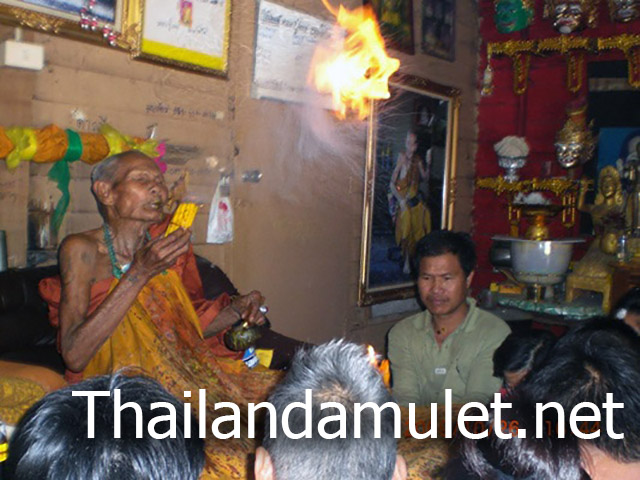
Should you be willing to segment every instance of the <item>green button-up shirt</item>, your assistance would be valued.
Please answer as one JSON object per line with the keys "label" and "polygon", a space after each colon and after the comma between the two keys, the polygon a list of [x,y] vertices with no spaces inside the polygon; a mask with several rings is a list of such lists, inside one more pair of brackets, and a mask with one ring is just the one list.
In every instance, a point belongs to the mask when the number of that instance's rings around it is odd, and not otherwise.
{"label": "green button-up shirt", "polygon": [[468,298],[469,310],[464,322],[438,346],[436,340],[430,313],[425,311],[402,320],[389,331],[388,349],[393,381],[393,395],[397,402],[403,405],[414,403],[418,405],[427,405],[431,403],[445,403],[445,389],[451,389],[453,403],[463,403],[472,401],[487,402],[500,387],[500,380],[493,376],[493,354],[510,332],[508,325],[498,317],[477,307],[475,300]]}

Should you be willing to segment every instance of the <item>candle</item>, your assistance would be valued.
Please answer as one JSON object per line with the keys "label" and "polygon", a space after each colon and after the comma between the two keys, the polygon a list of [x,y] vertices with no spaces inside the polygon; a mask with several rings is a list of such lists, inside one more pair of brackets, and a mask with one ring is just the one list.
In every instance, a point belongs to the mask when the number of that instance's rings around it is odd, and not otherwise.
{"label": "candle", "polygon": [[367,348],[368,356],[370,364],[379,372],[382,377],[383,383],[388,389],[390,385],[390,367],[389,360],[382,357],[382,355],[376,354],[374,349],[370,344]]}

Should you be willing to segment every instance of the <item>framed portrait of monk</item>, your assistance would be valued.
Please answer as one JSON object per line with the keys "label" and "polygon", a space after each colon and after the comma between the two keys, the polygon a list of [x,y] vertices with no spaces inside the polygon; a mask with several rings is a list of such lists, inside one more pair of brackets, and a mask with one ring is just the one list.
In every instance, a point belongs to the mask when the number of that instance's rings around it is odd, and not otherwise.
{"label": "framed portrait of monk", "polygon": [[432,230],[451,228],[455,201],[454,194],[454,181],[456,170],[457,127],[460,91],[422,78],[404,75],[401,80],[390,81],[391,97],[387,100],[375,102],[368,126],[359,288],[359,306],[412,297],[415,293],[415,282],[412,270],[412,259],[417,241]]}

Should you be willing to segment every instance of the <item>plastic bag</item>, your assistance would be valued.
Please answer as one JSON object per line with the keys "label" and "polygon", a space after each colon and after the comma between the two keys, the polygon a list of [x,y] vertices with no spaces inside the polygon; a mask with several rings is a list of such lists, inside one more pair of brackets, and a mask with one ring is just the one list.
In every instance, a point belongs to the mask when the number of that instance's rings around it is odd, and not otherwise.
{"label": "plastic bag", "polygon": [[221,244],[233,241],[233,213],[229,195],[229,181],[228,177],[223,177],[219,181],[212,200],[209,215],[206,243]]}

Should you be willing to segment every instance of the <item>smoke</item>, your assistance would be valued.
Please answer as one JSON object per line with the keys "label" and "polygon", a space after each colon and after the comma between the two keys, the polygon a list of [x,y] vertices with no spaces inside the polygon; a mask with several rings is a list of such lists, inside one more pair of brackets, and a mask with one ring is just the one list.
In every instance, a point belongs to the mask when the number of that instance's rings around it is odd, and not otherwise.
{"label": "smoke", "polygon": [[321,107],[317,100],[302,104],[288,104],[283,110],[282,124],[277,127],[277,146],[275,154],[275,166],[281,177],[289,179],[277,193],[288,201],[305,202],[311,199],[335,202],[346,202],[350,200],[345,194],[356,185],[363,186],[366,154],[367,121],[337,120],[332,112]]}

